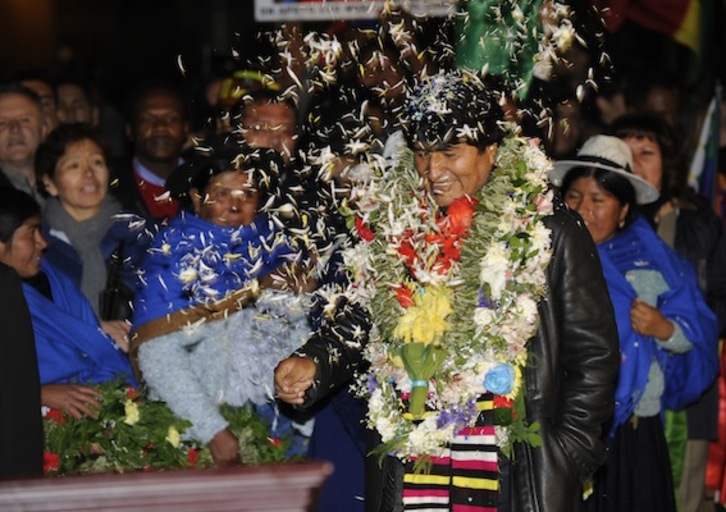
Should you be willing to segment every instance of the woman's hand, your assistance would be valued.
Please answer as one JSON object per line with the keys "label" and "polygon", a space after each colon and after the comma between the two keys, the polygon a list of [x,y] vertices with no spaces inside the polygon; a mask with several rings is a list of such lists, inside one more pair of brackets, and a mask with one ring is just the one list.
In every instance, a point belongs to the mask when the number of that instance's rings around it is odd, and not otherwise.
{"label": "woman's hand", "polygon": [[634,299],[630,314],[630,319],[633,330],[637,333],[646,336],[651,336],[659,340],[664,341],[668,340],[673,335],[674,329],[673,324],[655,308],[638,299]]}
{"label": "woman's hand", "polygon": [[229,467],[241,464],[238,440],[231,431],[225,429],[218,432],[212,439],[209,444],[211,454],[217,466],[222,467]]}
{"label": "woman's hand", "polygon": [[47,384],[41,386],[41,404],[45,406],[63,411],[76,418],[81,418],[84,416],[96,417],[96,411],[100,408],[100,404],[98,400],[100,393],[95,389],[85,386],[73,384]]}
{"label": "woman's hand", "polygon": [[126,322],[122,320],[111,320],[107,321],[101,321],[102,330],[112,338],[116,344],[123,352],[128,353],[129,349],[129,339],[130,325]]}
{"label": "woman's hand", "polygon": [[317,366],[315,362],[309,358],[293,356],[280,362],[276,368],[274,377],[276,394],[277,398],[287,403],[294,405],[303,404],[305,391],[310,387],[317,372]]}

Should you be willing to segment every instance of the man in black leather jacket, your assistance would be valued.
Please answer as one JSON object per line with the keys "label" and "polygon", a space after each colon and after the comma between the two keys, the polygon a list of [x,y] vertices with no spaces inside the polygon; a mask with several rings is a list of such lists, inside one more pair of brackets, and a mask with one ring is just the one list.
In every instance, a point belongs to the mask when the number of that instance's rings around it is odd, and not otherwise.
{"label": "man in black leather jacket", "polygon": [[[511,459],[500,456],[499,511],[528,511],[569,512],[575,510],[582,490],[581,482],[603,462],[605,455],[602,426],[612,414],[619,359],[617,332],[612,309],[595,247],[584,225],[556,198],[553,214],[543,220],[551,231],[553,255],[546,272],[547,292],[539,304],[539,329],[528,345],[529,363],[524,372],[526,419],[528,423],[539,422],[542,445],[537,447],[515,442]],[[473,195],[487,184],[495,162],[498,147],[503,135],[500,130],[501,111],[491,93],[480,80],[453,72],[443,76],[450,89],[444,108],[435,101],[419,102],[418,111],[404,126],[408,144],[415,151],[414,164],[426,181],[438,204],[444,208],[463,194]],[[338,302],[333,318],[322,326],[297,353],[279,364],[275,376],[276,390],[280,400],[307,407],[331,390],[348,382],[362,363],[361,351],[346,341],[361,340],[370,327],[369,315],[359,306],[342,300]],[[389,456],[379,466],[377,457],[370,457],[366,482],[366,511],[403,511],[401,495],[403,469],[399,460]],[[477,133],[472,137],[470,127]]]}

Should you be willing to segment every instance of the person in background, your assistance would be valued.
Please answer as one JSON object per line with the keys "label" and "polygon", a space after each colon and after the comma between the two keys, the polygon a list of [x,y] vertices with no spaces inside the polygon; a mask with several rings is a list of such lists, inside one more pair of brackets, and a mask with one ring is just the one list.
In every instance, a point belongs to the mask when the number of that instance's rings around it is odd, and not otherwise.
{"label": "person in background", "polygon": [[239,128],[242,136],[250,146],[273,149],[282,155],[286,166],[294,165],[294,160],[297,151],[298,137],[297,109],[291,98],[281,96],[274,88],[264,87],[242,96],[241,114]]}
{"label": "person in background", "polygon": [[181,90],[170,84],[154,82],[140,86],[132,95],[129,104],[126,128],[127,135],[133,146],[133,158],[130,165],[117,169],[112,179],[112,192],[123,204],[124,208],[146,217],[160,221],[172,218],[178,210],[178,202],[170,197],[164,186],[167,178],[183,161],[182,154],[188,139],[190,127],[185,97]]}
{"label": "person in background", "polygon": [[122,211],[121,203],[109,193],[109,171],[105,148],[94,129],[84,124],[65,124],[54,130],[36,151],[35,166],[38,179],[49,196],[43,210],[43,229],[49,244],[46,257],[56,268],[65,272],[78,284],[107,332],[119,343],[127,343],[131,303],[136,282],[135,271],[151,238],[144,219],[134,214]]}
{"label": "person in background", "polygon": [[[22,283],[14,269],[4,264],[0,264],[0,314],[2,318],[3,334],[0,346],[0,479],[41,476],[43,468],[43,435],[41,417],[40,386],[32,327],[29,311],[23,294]],[[0,232],[4,228],[0,219]]]}
{"label": "person in background", "polygon": [[[642,206],[641,211],[663,240],[682,257],[689,261],[696,271],[699,285],[709,306],[717,315],[719,337],[726,335],[726,269],[723,264],[726,259],[726,238],[720,219],[686,183],[686,174],[674,135],[667,123],[656,115],[634,115],[621,117],[612,126],[613,133],[629,146],[633,154],[633,173],[647,181],[661,193],[656,201]],[[681,411],[685,418],[675,413],[667,413],[667,431],[680,512],[698,512],[702,504],[709,442],[718,439],[718,388],[715,381],[698,400]]]}
{"label": "person in background", "polygon": [[657,189],[633,173],[633,157],[627,144],[616,137],[599,135],[587,140],[574,158],[556,162],[550,174],[552,181],[560,187],[567,205],[581,216],[597,247],[611,299],[615,310],[620,342],[621,362],[615,401],[615,412],[610,432],[613,437],[606,464],[595,475],[593,493],[584,502],[583,509],[589,511],[632,512],[664,512],[676,510],[671,468],[661,416],[665,408],[679,409],[697,399],[712,383],[718,371],[716,318],[705,302],[692,267],[661,241],[645,220],[638,214],[637,205],[651,202],[658,197]]}
{"label": "person in background", "polygon": [[17,83],[35,92],[39,97],[43,106],[45,118],[46,128],[48,133],[58,126],[57,107],[57,97],[55,91],[54,81],[50,73],[42,69],[28,69],[18,71],[11,75],[10,81]]}
{"label": "person in background", "polygon": [[13,268],[23,282],[23,292],[30,312],[38,364],[41,405],[64,411],[75,417],[94,416],[94,409],[99,407],[98,392],[88,386],[123,377],[132,386],[136,385],[128,358],[124,351],[128,349],[127,345],[117,345],[112,338],[104,333],[90,305],[73,281],[42,258],[43,252],[47,245],[40,231],[40,207],[28,194],[12,188],[0,188],[0,262]]}
{"label": "person in background", "polygon": [[94,127],[98,127],[100,110],[94,99],[94,92],[90,84],[80,79],[68,75],[58,78],[55,88],[57,100],[57,115],[59,124],[65,124],[84,123]]}
{"label": "person in background", "polygon": [[29,194],[38,202],[42,204],[45,197],[39,192],[36,186],[36,177],[34,169],[34,159],[36,150],[49,131],[45,119],[44,108],[38,95],[25,87],[15,84],[0,85],[0,185],[19,189]]}
{"label": "person in background", "polygon": [[[309,331],[308,318],[309,303],[304,293],[305,283],[293,284],[285,273],[298,260],[286,236],[262,210],[276,194],[283,162],[275,151],[246,148],[233,138],[224,138],[206,147],[206,154],[191,159],[169,179],[170,190],[176,197],[191,199],[193,211],[181,211],[157,237],[140,272],[146,285],[139,290],[135,303],[132,357],[138,354],[138,367],[152,396],[165,401],[175,414],[192,422],[189,433],[209,445],[214,461],[221,466],[239,463],[239,444],[219,410],[220,403],[239,406],[250,402],[258,414],[269,419],[275,436],[290,434],[293,439],[291,454],[305,453],[307,436],[292,418],[286,416],[272,399],[272,370],[280,357],[303,340]],[[252,282],[265,289],[259,296],[249,287]]]}

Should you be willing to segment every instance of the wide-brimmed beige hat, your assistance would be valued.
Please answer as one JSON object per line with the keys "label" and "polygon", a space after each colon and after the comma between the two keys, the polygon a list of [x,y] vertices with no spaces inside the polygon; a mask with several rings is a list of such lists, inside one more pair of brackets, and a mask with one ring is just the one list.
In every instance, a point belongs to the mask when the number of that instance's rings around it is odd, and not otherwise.
{"label": "wide-brimmed beige hat", "polygon": [[632,173],[633,157],[629,146],[624,141],[617,137],[602,135],[596,135],[588,139],[578,152],[576,157],[571,159],[556,161],[553,168],[549,173],[549,178],[554,185],[559,187],[569,170],[578,167],[592,167],[607,170],[620,175],[629,180],[635,190],[637,204],[647,204],[656,201],[660,195],[658,190],[646,181]]}

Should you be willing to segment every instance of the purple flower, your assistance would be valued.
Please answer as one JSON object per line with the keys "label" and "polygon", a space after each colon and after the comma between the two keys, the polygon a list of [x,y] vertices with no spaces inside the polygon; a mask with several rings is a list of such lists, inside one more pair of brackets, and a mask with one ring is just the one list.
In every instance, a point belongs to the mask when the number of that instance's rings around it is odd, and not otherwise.
{"label": "purple flower", "polygon": [[491,298],[486,296],[483,289],[479,287],[478,292],[478,307],[483,308],[491,309],[495,310],[499,308],[499,303],[495,300],[491,300]]}
{"label": "purple flower", "polygon": [[512,390],[514,385],[515,375],[514,369],[508,364],[502,363],[494,367],[487,372],[484,378],[484,388],[495,394],[502,395],[509,394]]}
{"label": "purple flower", "polygon": [[448,411],[444,410],[440,412],[440,413],[437,419],[436,424],[437,429],[443,429],[447,427],[452,421],[452,416]]}
{"label": "purple flower", "polygon": [[378,388],[378,383],[374,376],[372,374],[368,374],[367,377],[367,388],[369,393],[371,393],[376,389]]}

